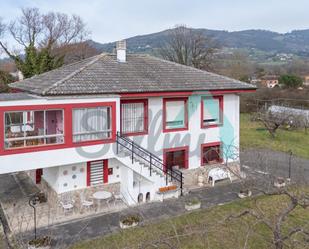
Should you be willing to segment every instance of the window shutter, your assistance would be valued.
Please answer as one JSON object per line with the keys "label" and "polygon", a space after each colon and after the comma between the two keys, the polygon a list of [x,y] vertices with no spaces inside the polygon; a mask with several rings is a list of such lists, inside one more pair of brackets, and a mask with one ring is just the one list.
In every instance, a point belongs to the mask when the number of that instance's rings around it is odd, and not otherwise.
{"label": "window shutter", "polygon": [[219,122],[220,120],[220,114],[219,99],[207,98],[208,99],[204,99],[203,104],[204,102],[203,120],[204,121],[215,122]]}
{"label": "window shutter", "polygon": [[185,117],[185,110],[184,101],[167,101],[166,104],[166,123],[172,122],[170,123],[177,122],[177,125],[184,125]]}

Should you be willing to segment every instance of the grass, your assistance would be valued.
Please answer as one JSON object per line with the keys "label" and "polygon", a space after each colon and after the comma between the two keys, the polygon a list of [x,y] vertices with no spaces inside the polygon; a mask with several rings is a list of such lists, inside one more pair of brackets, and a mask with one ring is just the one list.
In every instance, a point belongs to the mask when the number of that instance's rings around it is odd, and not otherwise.
{"label": "grass", "polygon": [[263,148],[284,152],[292,151],[294,155],[305,158],[309,158],[309,134],[305,134],[305,130],[287,130],[281,129],[277,130],[276,139],[272,139],[268,131],[263,129],[264,127],[261,123],[255,122],[251,122],[249,114],[241,114],[240,121],[240,138],[241,148]]}
{"label": "grass", "polygon": [[[213,208],[190,213],[156,223],[122,231],[111,235],[92,240],[81,242],[71,247],[71,249],[90,249],[133,248],[169,248],[196,249],[203,248],[220,249],[231,248],[229,249],[243,248],[245,243],[248,230],[250,227],[250,232],[248,238],[248,248],[253,249],[271,249],[272,233],[266,226],[261,223],[256,223],[255,219],[248,216],[240,218],[228,220],[225,218],[232,214],[238,214],[248,208],[255,209],[254,202],[251,198],[246,200],[241,200],[221,206],[217,206]],[[286,198],[282,196],[263,196],[258,198],[259,206],[271,220],[280,211],[280,207],[284,206],[287,202]],[[284,230],[285,234],[294,224],[308,226],[306,223],[309,219],[309,212],[298,207],[289,217],[284,223]],[[304,248],[305,241],[301,239],[302,243],[294,248]],[[166,242],[172,247],[168,247],[161,242]],[[156,243],[157,247],[146,245],[154,245]]]}

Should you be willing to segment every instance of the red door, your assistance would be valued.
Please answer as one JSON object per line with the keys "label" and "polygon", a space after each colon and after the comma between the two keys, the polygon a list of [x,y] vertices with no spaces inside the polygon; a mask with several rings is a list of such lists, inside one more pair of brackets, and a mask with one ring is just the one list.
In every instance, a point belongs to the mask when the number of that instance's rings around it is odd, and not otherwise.
{"label": "red door", "polygon": [[105,160],[91,161],[87,162],[87,186],[100,185],[98,184],[108,183],[108,159],[103,159]]}
{"label": "red door", "polygon": [[43,173],[43,169],[36,169],[36,184],[40,184],[41,182],[42,177]]}

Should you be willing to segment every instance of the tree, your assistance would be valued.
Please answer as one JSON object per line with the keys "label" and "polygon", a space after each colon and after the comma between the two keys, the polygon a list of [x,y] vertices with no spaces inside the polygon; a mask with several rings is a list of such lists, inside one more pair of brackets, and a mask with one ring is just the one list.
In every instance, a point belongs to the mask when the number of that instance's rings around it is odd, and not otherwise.
{"label": "tree", "polygon": [[65,14],[56,12],[50,12],[46,14],[41,14],[38,8],[23,8],[21,16],[6,26],[0,19],[0,38],[2,38],[6,30],[19,45],[23,47],[24,51],[24,56],[22,56],[9,50],[8,46],[0,39],[0,45],[7,55],[12,59],[13,59],[17,67],[23,74],[27,78],[53,69],[59,67],[63,64],[65,54],[56,54],[54,51],[58,48],[73,43],[77,43],[83,41],[87,37],[89,33],[86,28],[85,24],[79,16],[73,15],[71,17]]}
{"label": "tree", "polygon": [[0,93],[7,92],[8,92],[9,89],[8,84],[9,83],[14,82],[16,80],[13,76],[8,73],[4,71],[0,70]]}
{"label": "tree", "polygon": [[303,81],[300,77],[293,75],[282,75],[279,79],[279,84],[281,84],[288,88],[296,88],[302,86],[303,82]]}
{"label": "tree", "polygon": [[169,30],[167,36],[166,40],[159,50],[159,54],[165,59],[181,64],[195,67],[196,68],[206,70],[212,70],[212,65],[214,58],[214,51],[218,48],[218,44],[210,37],[205,36],[204,34],[200,32],[187,27],[182,25]]}

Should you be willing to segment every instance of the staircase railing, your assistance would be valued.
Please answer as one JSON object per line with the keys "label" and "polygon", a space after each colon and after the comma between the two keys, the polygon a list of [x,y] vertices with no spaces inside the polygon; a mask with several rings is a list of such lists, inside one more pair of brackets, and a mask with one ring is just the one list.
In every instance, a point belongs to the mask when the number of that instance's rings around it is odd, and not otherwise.
{"label": "staircase railing", "polygon": [[122,136],[120,132],[117,132],[116,137],[117,150],[117,154],[119,154],[119,146],[126,149],[129,153],[133,164],[135,159],[139,161],[149,165],[150,177],[155,170],[165,176],[166,181],[166,185],[168,185],[168,180],[175,181],[179,186],[182,196],[183,194],[183,173],[176,169],[166,167],[162,161],[162,159],[147,150],[136,143],[132,140],[127,137]]}

